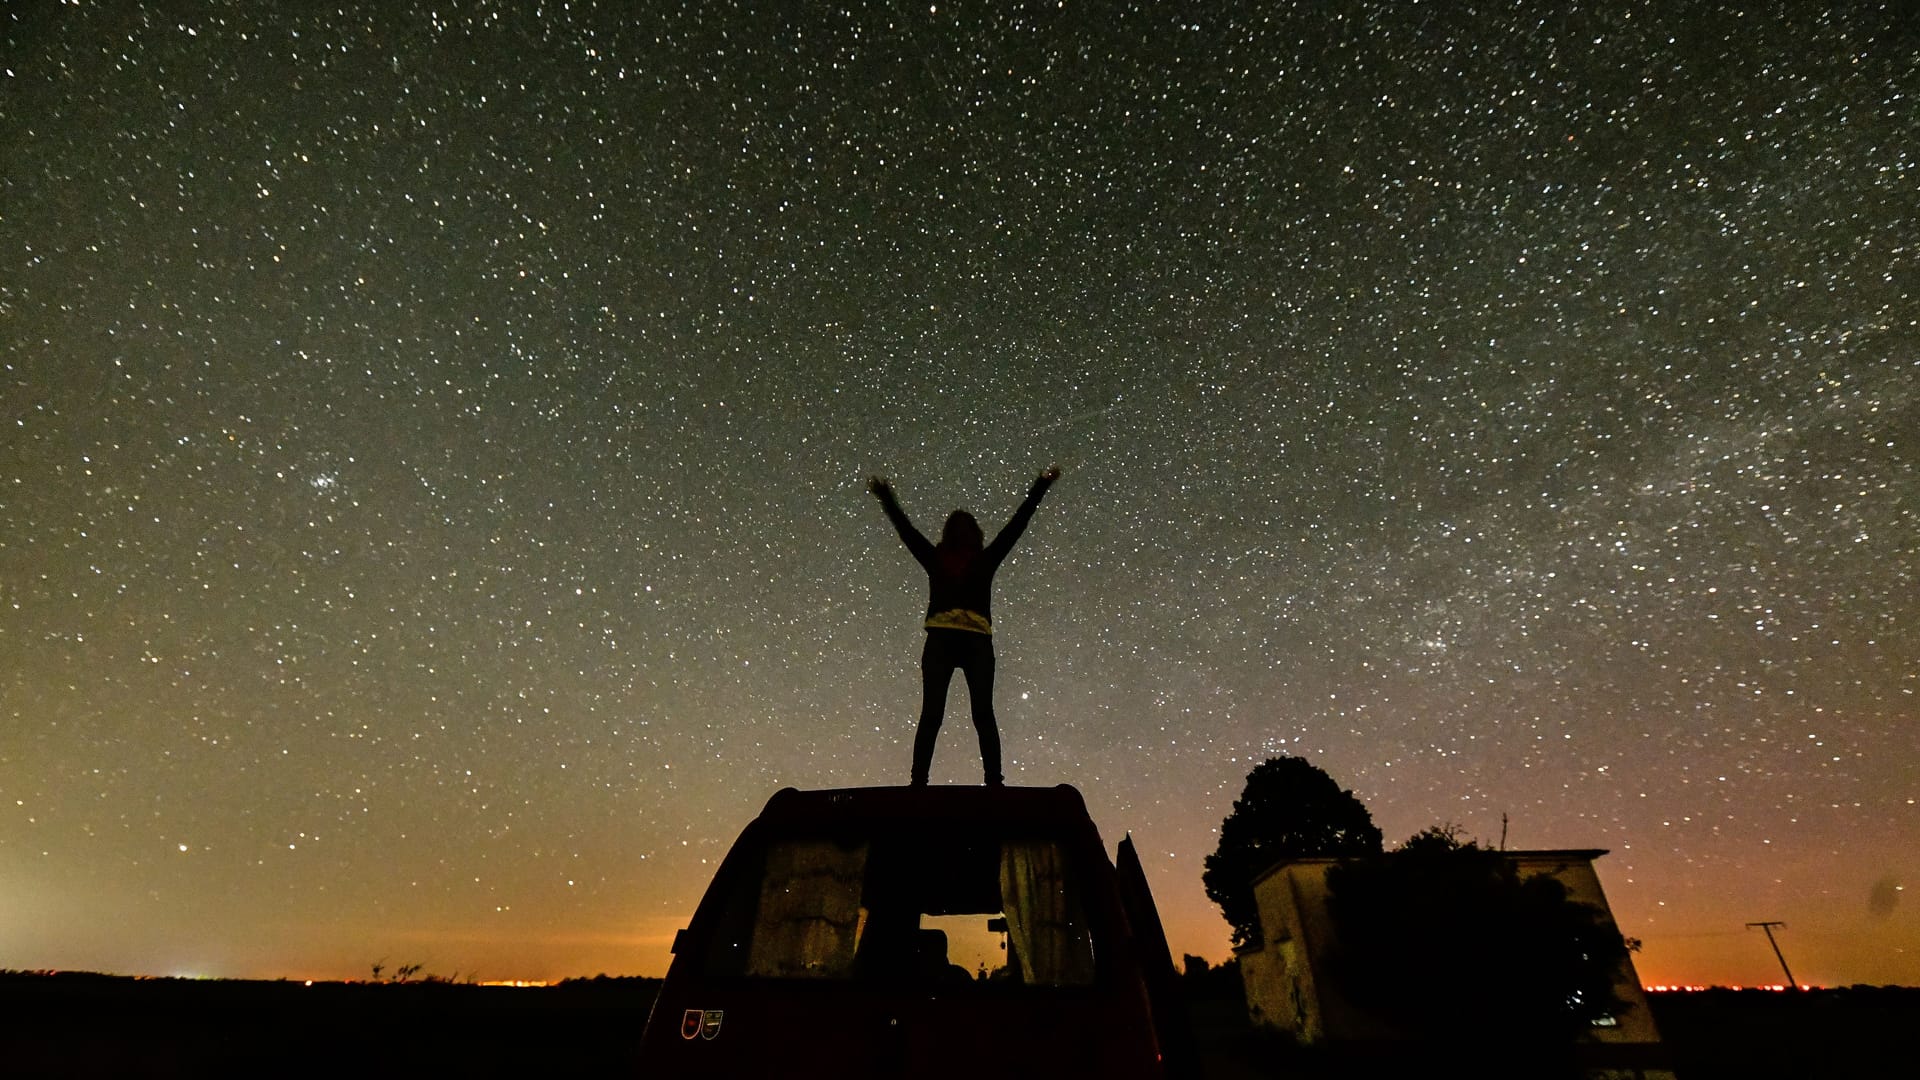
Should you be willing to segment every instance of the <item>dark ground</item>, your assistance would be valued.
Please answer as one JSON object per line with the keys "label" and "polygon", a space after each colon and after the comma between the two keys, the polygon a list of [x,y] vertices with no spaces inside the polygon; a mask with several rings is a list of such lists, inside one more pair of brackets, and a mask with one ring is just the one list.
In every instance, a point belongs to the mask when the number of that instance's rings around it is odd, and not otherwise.
{"label": "dark ground", "polygon": [[[1920,1033],[1920,989],[1859,987],[1791,993],[1758,990],[1651,993],[1649,1003],[1663,1040],[1658,1057],[1680,1080],[1857,1080],[1913,1075],[1913,1042]],[[1243,1080],[1286,1077],[1301,1080],[1478,1075],[1498,1072],[1499,1048],[1485,1024],[1463,1024],[1461,1045],[1409,1049],[1363,1048],[1341,1052],[1298,1048],[1279,1036],[1252,1030],[1244,1020],[1244,1002],[1216,995],[1191,1002],[1197,1038],[1203,1049],[1208,1080]]]}
{"label": "dark ground", "polygon": [[131,979],[80,974],[53,976],[0,975],[0,1077],[196,1077],[311,1075],[322,1073],[440,1077],[636,1076],[633,1057],[659,981],[635,979],[583,980],[545,988],[488,987],[442,983],[374,984]]}
{"label": "dark ground", "polygon": [[[331,1072],[468,1077],[637,1076],[633,1054],[659,982],[639,979],[578,980],[538,990],[434,983],[384,984],[147,980],[81,974],[43,975],[0,974],[0,1075],[27,1077],[163,1077],[262,1076]],[[1905,1075],[1912,1037],[1920,1028],[1920,989],[1861,988],[1804,992],[1730,991],[1655,994],[1652,1006],[1680,1080],[1794,1080]],[[1247,1027],[1242,1007],[1215,982],[1199,984],[1190,1010],[1210,1080],[1432,1075],[1437,1055],[1335,1054],[1299,1050]],[[1498,1056],[1481,1024],[1462,1036]]]}

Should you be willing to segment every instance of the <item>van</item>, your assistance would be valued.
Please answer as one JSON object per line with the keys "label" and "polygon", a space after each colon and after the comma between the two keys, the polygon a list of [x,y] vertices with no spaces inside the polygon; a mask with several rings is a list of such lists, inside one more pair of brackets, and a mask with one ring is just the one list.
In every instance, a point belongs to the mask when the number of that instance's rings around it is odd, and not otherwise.
{"label": "van", "polygon": [[1184,1074],[1191,1054],[1170,957],[1131,839],[1122,842],[1118,869],[1109,859],[1078,791],[1062,787],[916,787],[777,792],[737,840],[674,946],[674,957],[641,1040],[641,1076],[657,1077],[1154,1077]]}

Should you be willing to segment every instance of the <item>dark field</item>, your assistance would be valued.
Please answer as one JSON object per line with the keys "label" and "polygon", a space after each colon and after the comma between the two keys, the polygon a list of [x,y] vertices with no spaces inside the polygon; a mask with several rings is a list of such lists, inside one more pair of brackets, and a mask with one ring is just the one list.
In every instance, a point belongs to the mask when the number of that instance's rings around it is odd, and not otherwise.
{"label": "dark field", "polygon": [[179,1077],[309,1075],[330,1071],[362,1076],[540,1077],[565,1074],[586,1077],[635,1076],[633,1056],[659,981],[618,979],[574,982],[547,988],[488,987],[439,983],[372,984],[129,979],[67,973],[63,976],[0,976],[0,1025],[8,1029],[0,1075],[71,1077]]}
{"label": "dark field", "polygon": [[[0,1026],[6,1030],[0,1075],[30,1077],[175,1077],[305,1075],[336,1071],[364,1075],[503,1077],[549,1076],[638,1076],[633,1054],[659,982],[639,979],[578,980],[547,988],[518,989],[432,983],[386,984],[141,980],[83,974],[41,975],[0,974]],[[1681,1080],[1906,1076],[1913,1034],[1920,1029],[1920,990],[1857,988],[1797,993],[1717,991],[1655,995],[1652,1007]],[[1195,1027],[1209,1075],[1215,1079],[1423,1074],[1421,1070],[1297,1050],[1247,1029],[1235,1000],[1204,995],[1193,1004]],[[1497,1040],[1476,1030],[1472,1036],[1497,1055]]]}

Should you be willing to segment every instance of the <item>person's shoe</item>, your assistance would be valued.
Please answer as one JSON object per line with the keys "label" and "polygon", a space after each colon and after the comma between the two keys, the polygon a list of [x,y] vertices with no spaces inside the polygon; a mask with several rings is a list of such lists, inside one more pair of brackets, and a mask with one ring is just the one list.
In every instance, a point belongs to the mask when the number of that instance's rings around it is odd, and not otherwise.
{"label": "person's shoe", "polygon": [[1004,780],[1000,777],[989,777],[984,782],[985,786],[992,787],[1004,787]]}

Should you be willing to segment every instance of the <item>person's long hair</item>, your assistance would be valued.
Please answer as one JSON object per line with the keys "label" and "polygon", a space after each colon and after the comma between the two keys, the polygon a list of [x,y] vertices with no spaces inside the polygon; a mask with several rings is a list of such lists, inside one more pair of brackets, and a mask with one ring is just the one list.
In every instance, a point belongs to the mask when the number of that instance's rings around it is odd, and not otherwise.
{"label": "person's long hair", "polygon": [[944,561],[950,564],[964,564],[980,552],[984,545],[983,534],[975,518],[966,510],[954,510],[945,521],[937,547],[937,551]]}

